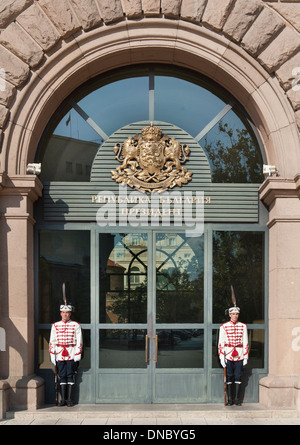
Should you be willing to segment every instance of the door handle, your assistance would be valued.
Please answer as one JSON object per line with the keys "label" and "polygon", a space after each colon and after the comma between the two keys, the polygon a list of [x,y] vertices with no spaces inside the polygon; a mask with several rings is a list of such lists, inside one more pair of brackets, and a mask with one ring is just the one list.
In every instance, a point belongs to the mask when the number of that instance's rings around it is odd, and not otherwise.
{"label": "door handle", "polygon": [[148,336],[146,333],[145,340],[145,362],[147,363],[149,362],[148,347]]}

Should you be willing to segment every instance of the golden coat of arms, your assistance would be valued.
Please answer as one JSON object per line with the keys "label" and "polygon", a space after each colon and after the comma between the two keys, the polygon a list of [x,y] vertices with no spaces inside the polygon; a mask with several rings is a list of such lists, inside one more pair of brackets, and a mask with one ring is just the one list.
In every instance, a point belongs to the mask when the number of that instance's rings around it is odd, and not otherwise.
{"label": "golden coat of arms", "polygon": [[116,182],[126,184],[142,192],[162,192],[177,185],[185,184],[191,180],[192,172],[188,172],[182,165],[188,158],[190,151],[186,144],[181,145],[174,137],[170,138],[166,135],[162,136],[162,130],[151,123],[150,126],[145,127],[141,130],[142,138],[138,134],[133,137],[129,137],[122,143],[116,143],[114,148],[115,158],[123,164],[112,171],[112,177]]}

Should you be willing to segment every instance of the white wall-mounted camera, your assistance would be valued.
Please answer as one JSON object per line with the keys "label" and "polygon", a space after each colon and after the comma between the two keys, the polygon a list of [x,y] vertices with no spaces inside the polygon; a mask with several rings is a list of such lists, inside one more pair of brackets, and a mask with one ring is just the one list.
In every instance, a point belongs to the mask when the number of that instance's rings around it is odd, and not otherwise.
{"label": "white wall-mounted camera", "polygon": [[263,172],[264,176],[271,176],[275,174],[277,177],[278,175],[278,171],[276,167],[277,166],[271,165],[263,165]]}
{"label": "white wall-mounted camera", "polygon": [[41,172],[41,163],[29,163],[26,168],[26,173],[29,174],[39,175]]}

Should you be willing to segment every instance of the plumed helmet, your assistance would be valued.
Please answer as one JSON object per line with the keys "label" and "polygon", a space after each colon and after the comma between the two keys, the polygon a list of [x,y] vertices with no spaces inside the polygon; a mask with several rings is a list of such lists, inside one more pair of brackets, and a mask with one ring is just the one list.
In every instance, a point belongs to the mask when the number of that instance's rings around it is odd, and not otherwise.
{"label": "plumed helmet", "polygon": [[231,295],[233,306],[228,309],[226,309],[225,314],[238,313],[239,315],[240,311],[240,308],[236,306],[236,300],[233,287],[231,284]]}
{"label": "plumed helmet", "polygon": [[70,304],[67,303],[66,294],[66,288],[65,281],[62,285],[62,289],[64,305],[60,305],[60,312],[74,312],[75,308]]}
{"label": "plumed helmet", "polygon": [[74,311],[74,307],[70,305],[67,305],[63,304],[65,305],[60,305],[60,312],[72,312]]}

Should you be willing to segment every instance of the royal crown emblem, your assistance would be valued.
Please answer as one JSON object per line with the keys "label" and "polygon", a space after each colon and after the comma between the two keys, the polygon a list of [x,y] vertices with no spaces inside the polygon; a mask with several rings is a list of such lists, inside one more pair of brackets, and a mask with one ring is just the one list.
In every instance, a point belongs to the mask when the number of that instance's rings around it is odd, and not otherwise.
{"label": "royal crown emblem", "polygon": [[181,165],[187,161],[190,150],[186,144],[181,145],[174,137],[170,138],[166,135],[162,135],[162,130],[152,123],[148,126],[144,127],[141,131],[142,137],[137,134],[133,137],[129,137],[122,143],[116,143],[114,149],[115,157],[122,165],[111,171],[112,177],[116,182],[124,184],[143,192],[156,192],[160,193],[176,186],[180,186],[187,183],[191,180],[192,172],[189,172]]}

